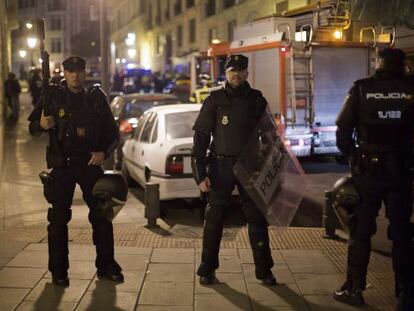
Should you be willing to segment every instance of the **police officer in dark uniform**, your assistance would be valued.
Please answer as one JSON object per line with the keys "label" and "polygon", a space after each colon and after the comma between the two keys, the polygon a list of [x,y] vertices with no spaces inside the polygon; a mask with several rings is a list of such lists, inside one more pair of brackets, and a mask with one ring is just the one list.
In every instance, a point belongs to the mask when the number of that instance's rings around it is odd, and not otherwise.
{"label": "police officer in dark uniform", "polygon": [[73,56],[66,59],[63,63],[65,81],[59,86],[50,85],[48,93],[50,116],[45,114],[44,105],[37,105],[29,118],[29,130],[32,135],[39,135],[44,132],[48,132],[49,138],[46,157],[48,168],[52,168],[51,175],[44,177],[44,193],[46,200],[53,206],[48,211],[48,229],[49,267],[55,284],[68,287],[69,283],[67,271],[69,267],[68,256],[68,228],[67,224],[71,218],[71,206],[76,183],[80,186],[83,193],[83,197],[89,208],[89,217],[93,230],[93,240],[97,251],[96,264],[98,277],[104,277],[115,282],[123,282],[122,270],[114,258],[114,243],[112,223],[96,212],[97,200],[92,194],[92,190],[96,182],[103,174],[102,163],[114,150],[118,141],[119,132],[103,92],[99,87],[95,86],[88,90],[84,90],[85,70],[85,61],[82,57]]}
{"label": "police officer in dark uniform", "polygon": [[405,54],[401,49],[387,48],[379,52],[379,67],[373,77],[356,81],[350,91],[336,122],[337,126],[337,144],[342,153],[350,158],[352,174],[361,198],[361,204],[354,209],[354,213],[350,221],[350,237],[348,249],[348,261],[347,278],[342,287],[334,292],[334,298],[342,302],[357,305],[364,305],[364,299],[362,293],[366,285],[366,279],[371,247],[371,237],[376,233],[376,217],[383,201],[386,208],[386,215],[389,221],[388,236],[393,242],[392,255],[396,284],[396,293],[399,297],[398,310],[414,310],[413,298],[414,294],[414,265],[409,256],[411,240],[410,229],[410,217],[412,213],[412,160],[411,156],[414,133],[414,85],[404,73]]}
{"label": "police officer in dark uniform", "polygon": [[[197,273],[200,277],[200,284],[204,285],[211,284],[215,281],[215,271],[219,266],[218,256],[223,229],[223,218],[230,201],[233,189],[237,185],[243,205],[243,210],[248,223],[248,231],[256,269],[256,277],[267,285],[276,285],[276,280],[271,270],[273,262],[269,245],[268,224],[265,218],[249,197],[233,173],[233,167],[244,148],[267,104],[265,99],[260,91],[252,89],[246,80],[248,75],[248,58],[242,55],[233,55],[228,57],[225,63],[226,75],[226,82],[224,88],[220,87],[213,90],[203,103],[201,110],[193,128],[195,130],[192,163],[194,177],[201,191],[208,194],[208,204],[205,215],[202,258]],[[207,165],[207,149],[212,162]]]}

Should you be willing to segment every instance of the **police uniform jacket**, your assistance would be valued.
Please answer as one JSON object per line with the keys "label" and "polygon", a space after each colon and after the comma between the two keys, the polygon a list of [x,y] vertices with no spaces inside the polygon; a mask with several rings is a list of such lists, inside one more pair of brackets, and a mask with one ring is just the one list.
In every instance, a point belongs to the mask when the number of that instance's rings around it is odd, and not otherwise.
{"label": "police uniform jacket", "polygon": [[221,87],[213,89],[210,94],[203,103],[199,114],[193,127],[195,131],[193,152],[192,156],[193,160],[193,170],[197,184],[206,178],[206,165],[205,161],[208,148],[214,156],[234,157],[237,158],[242,152],[266,107],[267,103],[261,92],[255,89],[251,88],[247,82],[235,90],[227,82],[223,88]]}
{"label": "police uniform jacket", "polygon": [[410,150],[414,134],[414,86],[411,79],[401,74],[381,70],[377,70],[376,74],[372,77],[356,81],[345,100],[344,104],[336,122],[338,127],[337,132],[337,146],[344,155],[349,156],[356,143],[361,150],[381,153],[388,152],[406,153]]}
{"label": "police uniform jacket", "polygon": [[[103,151],[106,159],[117,146],[119,137],[119,131],[106,100],[105,94],[97,85],[87,90],[83,90],[79,93],[73,93],[63,84],[59,86],[50,86],[48,92],[50,107],[55,120],[55,126],[49,130],[49,142],[47,148],[46,159],[49,168],[65,166],[71,158],[82,159],[87,163],[91,152]],[[46,131],[40,127],[40,120],[43,109],[42,105],[38,104],[29,117],[29,130],[30,134],[36,136]]]}

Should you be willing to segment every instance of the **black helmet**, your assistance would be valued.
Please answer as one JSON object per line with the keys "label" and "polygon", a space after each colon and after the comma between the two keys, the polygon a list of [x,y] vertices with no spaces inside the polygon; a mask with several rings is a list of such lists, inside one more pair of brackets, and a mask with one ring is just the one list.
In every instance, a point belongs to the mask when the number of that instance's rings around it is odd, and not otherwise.
{"label": "black helmet", "polygon": [[354,208],[360,203],[361,199],[354,180],[351,176],[349,176],[338,179],[331,190],[331,198],[332,206],[339,220],[345,231],[349,232],[348,223],[350,218],[354,212]]}
{"label": "black helmet", "polygon": [[404,51],[400,49],[387,47],[383,49],[378,52],[378,57],[383,60],[383,69],[387,70],[396,71],[402,71],[404,70],[406,55]]}
{"label": "black helmet", "polygon": [[98,210],[103,216],[109,220],[113,220],[125,204],[127,200],[128,190],[127,183],[125,179],[121,174],[111,171],[107,171],[96,183],[92,191],[93,196],[99,200]]}

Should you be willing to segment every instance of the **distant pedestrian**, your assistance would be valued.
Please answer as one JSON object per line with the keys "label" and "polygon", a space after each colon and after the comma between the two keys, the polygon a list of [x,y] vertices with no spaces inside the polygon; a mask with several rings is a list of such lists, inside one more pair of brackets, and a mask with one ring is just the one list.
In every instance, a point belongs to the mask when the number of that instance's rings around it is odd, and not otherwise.
{"label": "distant pedestrian", "polygon": [[32,102],[33,106],[36,106],[40,100],[42,88],[42,80],[40,75],[39,70],[35,69],[33,73],[31,80],[30,78],[29,88],[32,98]]}
{"label": "distant pedestrian", "polygon": [[123,82],[124,78],[123,77],[119,72],[120,71],[116,70],[113,77],[112,91],[118,92],[122,92],[123,90]]}
{"label": "distant pedestrian", "polygon": [[8,74],[8,78],[4,83],[4,89],[6,101],[8,104],[11,110],[11,119],[15,121],[17,121],[18,120],[20,107],[19,102],[19,95],[21,92],[21,88],[18,81],[17,82],[16,77],[14,73],[10,73]]}

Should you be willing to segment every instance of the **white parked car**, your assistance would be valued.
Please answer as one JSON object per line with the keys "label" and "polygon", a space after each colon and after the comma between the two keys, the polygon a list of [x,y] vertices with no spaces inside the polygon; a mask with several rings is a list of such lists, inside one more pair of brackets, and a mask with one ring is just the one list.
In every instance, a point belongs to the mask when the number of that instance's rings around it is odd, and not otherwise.
{"label": "white parked car", "polygon": [[193,132],[192,128],[201,107],[201,104],[179,104],[175,105],[157,106],[147,111],[142,115],[132,138],[126,141],[122,149],[123,156],[122,165],[122,172],[126,178],[131,178],[144,187],[146,182],[150,181],[159,184],[160,188],[160,200],[166,200],[180,198],[194,198],[199,197],[200,193],[198,187],[192,177],[191,162],[190,156],[193,145]]}

